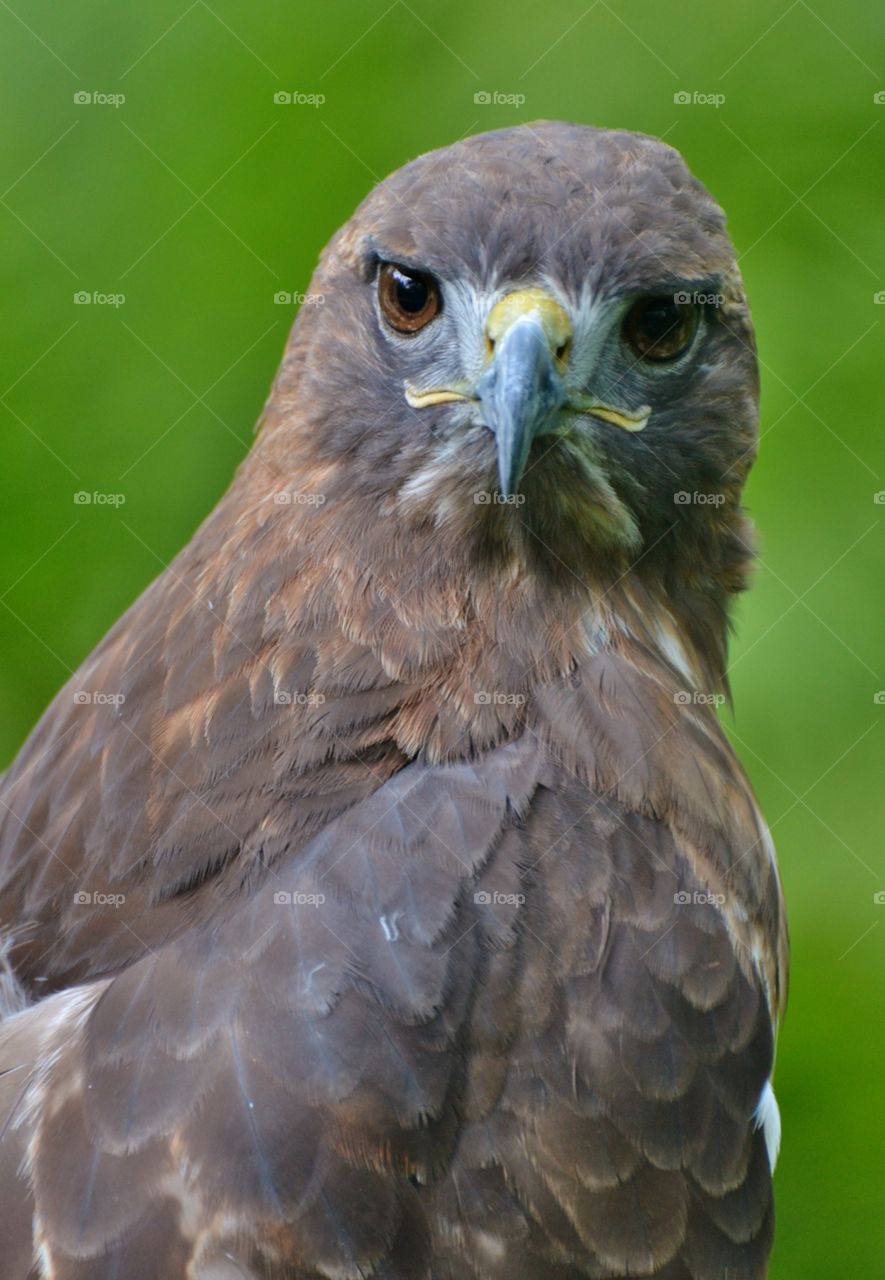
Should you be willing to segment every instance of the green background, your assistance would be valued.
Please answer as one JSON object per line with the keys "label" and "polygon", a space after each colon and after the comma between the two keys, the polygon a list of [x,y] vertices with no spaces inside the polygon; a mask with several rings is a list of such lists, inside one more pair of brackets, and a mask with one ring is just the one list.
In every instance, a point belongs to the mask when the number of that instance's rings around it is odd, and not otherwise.
{"label": "green background", "polygon": [[[777,1085],[786,1136],[777,1178],[779,1226],[772,1276],[779,1280],[863,1278],[885,1274],[882,987],[885,928],[882,781],[882,621],[881,384],[885,276],[882,229],[884,15],[866,0],[720,5],[619,0],[535,5],[343,0],[325,6],[225,0],[153,0],[140,6],[5,0],[0,5],[0,91],[4,142],[0,164],[0,389],[3,472],[0,487],[0,757],[10,758],[38,713],[126,605],[175,553],[218,497],[247,447],[294,311],[273,301],[276,291],[304,292],[319,249],[377,179],[421,151],[493,127],[545,116],[643,130],[675,144],[727,209],[755,313],[762,363],[763,445],[747,494],[762,546],[754,590],[740,605],[731,667],[737,713],[728,723],[774,830],[790,909],[793,944],[792,998],[779,1049]],[[75,505],[77,490],[124,494],[122,506]],[[274,104],[276,90],[325,95],[322,106]],[[122,306],[73,303],[79,291],[125,294]],[[123,105],[74,104],[76,91],[126,95]],[[479,92],[525,95],[522,106],[476,104]],[[725,96],[722,104],[673,101],[677,93]]]}

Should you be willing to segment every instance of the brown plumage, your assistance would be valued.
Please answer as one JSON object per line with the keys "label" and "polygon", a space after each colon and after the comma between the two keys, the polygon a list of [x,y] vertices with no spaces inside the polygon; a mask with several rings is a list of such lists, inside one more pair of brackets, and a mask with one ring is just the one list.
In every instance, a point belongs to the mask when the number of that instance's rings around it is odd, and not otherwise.
{"label": "brown plumage", "polygon": [[[0,1029],[0,1280],[229,1280],[245,1276],[277,1280],[572,1280],[650,1275],[660,1280],[759,1280],[771,1245],[772,1044],[787,975],[785,924],[769,836],[713,707],[725,693],[726,616],[750,555],[739,495],[755,446],[757,381],[750,317],[721,212],[669,147],[639,135],[544,123],[475,137],[414,161],[378,187],[326,249],[296,323],[252,450],[225,496],[183,552],[121,619],[48,709],[0,785],[0,901],[10,1012]],[[676,356],[644,358],[626,346],[635,299],[684,294],[677,313],[698,329]],[[379,263],[399,264],[415,290],[437,290],[439,311],[416,333],[395,332],[376,300]],[[540,371],[561,398],[545,417],[509,379],[514,366]],[[520,408],[526,457],[511,464],[498,393]],[[524,310],[499,339],[489,317],[496,302],[518,292]],[[568,341],[542,349],[554,323],[568,325]],[[459,396],[419,400],[442,382]],[[574,408],[589,393],[606,409]]]}

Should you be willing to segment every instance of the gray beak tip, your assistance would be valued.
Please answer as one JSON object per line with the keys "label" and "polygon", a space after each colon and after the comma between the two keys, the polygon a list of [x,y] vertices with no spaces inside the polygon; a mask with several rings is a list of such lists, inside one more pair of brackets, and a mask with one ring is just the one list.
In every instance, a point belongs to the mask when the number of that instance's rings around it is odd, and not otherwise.
{"label": "gray beak tip", "polygon": [[501,495],[505,500],[516,495],[534,437],[541,433],[555,412],[564,402],[564,391],[544,330],[536,320],[527,317],[516,321],[504,336],[488,368],[477,385],[477,393],[483,406],[486,422],[496,439],[498,482]]}

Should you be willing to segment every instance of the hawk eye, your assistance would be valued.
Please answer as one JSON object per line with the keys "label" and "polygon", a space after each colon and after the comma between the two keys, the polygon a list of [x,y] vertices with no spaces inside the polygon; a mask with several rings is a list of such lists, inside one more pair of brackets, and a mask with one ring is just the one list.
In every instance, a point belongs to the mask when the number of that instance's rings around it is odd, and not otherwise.
{"label": "hawk eye", "polygon": [[630,347],[641,359],[658,362],[673,360],[687,349],[697,329],[699,318],[699,308],[691,303],[679,301],[671,295],[642,297],[630,307],[623,324],[623,334]]}
{"label": "hawk eye", "polygon": [[381,265],[378,281],[378,296],[382,313],[390,326],[398,332],[409,334],[414,333],[426,326],[438,312],[441,304],[438,286],[434,276],[390,263]]}

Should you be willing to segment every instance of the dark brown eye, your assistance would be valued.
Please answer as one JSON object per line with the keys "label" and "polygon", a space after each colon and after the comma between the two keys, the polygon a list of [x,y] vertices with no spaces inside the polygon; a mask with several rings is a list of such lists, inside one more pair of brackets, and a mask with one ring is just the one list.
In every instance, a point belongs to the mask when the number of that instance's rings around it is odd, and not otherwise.
{"label": "dark brown eye", "polygon": [[699,308],[691,303],[681,302],[670,296],[650,296],[639,299],[632,305],[625,318],[623,329],[625,339],[636,354],[642,359],[660,362],[674,359],[687,348],[695,334],[699,319]]}
{"label": "dark brown eye", "polygon": [[415,333],[429,323],[440,310],[440,297],[437,283],[431,275],[387,263],[382,265],[378,281],[378,292],[380,307],[385,318],[392,328],[402,333]]}

